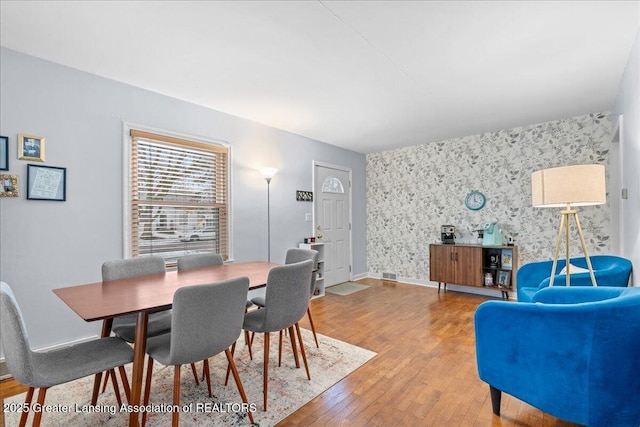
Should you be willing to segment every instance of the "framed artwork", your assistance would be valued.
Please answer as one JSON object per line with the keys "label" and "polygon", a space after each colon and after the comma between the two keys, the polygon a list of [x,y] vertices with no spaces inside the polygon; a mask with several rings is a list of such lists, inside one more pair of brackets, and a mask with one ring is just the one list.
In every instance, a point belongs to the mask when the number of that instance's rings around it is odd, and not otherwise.
{"label": "framed artwork", "polygon": [[8,154],[9,148],[9,142],[8,137],[0,136],[0,170],[9,170],[9,158]]}
{"label": "framed artwork", "polygon": [[18,189],[18,176],[16,175],[0,174],[0,197],[18,197],[19,194]]}
{"label": "framed artwork", "polygon": [[510,285],[510,279],[511,271],[505,270],[500,270],[498,273],[497,283],[498,287],[508,288]]}
{"label": "framed artwork", "polygon": [[36,161],[45,162],[45,138],[33,135],[19,134],[18,137],[18,159],[23,160]]}
{"label": "framed artwork", "polygon": [[513,251],[510,249],[504,249],[502,250],[501,259],[501,267],[504,269],[512,269],[513,267]]}
{"label": "framed artwork", "polygon": [[66,201],[66,168],[45,166],[29,164],[27,171],[27,200],[39,200],[62,201]]}

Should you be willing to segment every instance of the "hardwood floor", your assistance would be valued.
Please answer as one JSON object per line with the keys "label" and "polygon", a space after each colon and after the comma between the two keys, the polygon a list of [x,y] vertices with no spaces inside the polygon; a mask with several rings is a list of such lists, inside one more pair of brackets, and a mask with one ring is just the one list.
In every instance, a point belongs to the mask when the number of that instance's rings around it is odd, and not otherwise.
{"label": "hardwood floor", "polygon": [[[502,398],[502,415],[498,417],[492,414],[488,385],[478,378],[476,369],[473,318],[476,307],[490,298],[465,293],[449,291],[438,294],[436,289],[365,278],[357,283],[370,285],[369,289],[346,296],[328,295],[312,301],[312,312],[317,332],[377,352],[376,357],[281,422],[278,426],[434,426],[571,427],[578,426],[545,414],[506,394]],[[24,391],[15,381],[5,381],[0,384],[0,396],[3,398]],[[309,327],[305,316],[301,323],[302,327]]]}
{"label": "hardwood floor", "polygon": [[437,293],[437,289],[371,279],[365,279],[357,282],[370,285],[369,289],[346,296],[329,295],[312,301],[312,313],[317,332],[377,352],[375,358],[281,422],[278,426],[390,426],[472,426],[565,427],[578,425],[557,419],[503,393],[501,417],[493,416],[488,385],[477,378],[473,316],[477,305],[491,298],[452,291]]}

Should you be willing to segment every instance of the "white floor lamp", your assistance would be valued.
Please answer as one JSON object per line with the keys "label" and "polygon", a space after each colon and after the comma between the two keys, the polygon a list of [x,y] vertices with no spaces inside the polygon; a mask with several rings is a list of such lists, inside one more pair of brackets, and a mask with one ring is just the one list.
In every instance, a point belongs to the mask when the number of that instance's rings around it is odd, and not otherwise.
{"label": "white floor lamp", "polygon": [[566,286],[570,286],[570,221],[572,216],[575,220],[577,229],[593,286],[597,286],[578,215],[578,211],[572,208],[579,206],[586,206],[597,205],[606,203],[605,167],[601,165],[575,165],[542,170],[533,173],[531,178],[532,184],[532,206],[537,207],[563,207],[567,208],[561,211],[561,219],[549,286],[553,286],[561,242],[564,230],[566,237]]}
{"label": "white floor lamp", "polygon": [[278,169],[268,167],[261,169],[261,173],[265,179],[267,183],[267,226],[268,248],[268,262],[270,262],[270,246],[271,248],[270,241],[270,183],[272,179],[276,173]]}

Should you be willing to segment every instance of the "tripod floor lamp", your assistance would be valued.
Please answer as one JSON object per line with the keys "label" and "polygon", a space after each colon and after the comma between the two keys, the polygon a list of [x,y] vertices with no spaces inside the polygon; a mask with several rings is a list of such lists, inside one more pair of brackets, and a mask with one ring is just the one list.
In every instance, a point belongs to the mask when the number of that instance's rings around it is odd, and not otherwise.
{"label": "tripod floor lamp", "polygon": [[272,179],[276,173],[278,169],[274,168],[268,168],[264,168],[260,171],[267,183],[267,226],[268,248],[268,262],[270,262],[270,247],[271,249],[270,240],[270,183]]}
{"label": "tripod floor lamp", "polygon": [[570,220],[574,218],[593,287],[597,285],[577,211],[574,207],[606,204],[605,166],[601,165],[573,165],[542,170],[533,173],[531,178],[532,184],[532,206],[537,207],[560,207],[565,209],[561,211],[561,220],[556,245],[555,255],[552,267],[550,282],[549,286],[553,286],[562,238],[564,233],[566,237],[566,286],[570,286]]}

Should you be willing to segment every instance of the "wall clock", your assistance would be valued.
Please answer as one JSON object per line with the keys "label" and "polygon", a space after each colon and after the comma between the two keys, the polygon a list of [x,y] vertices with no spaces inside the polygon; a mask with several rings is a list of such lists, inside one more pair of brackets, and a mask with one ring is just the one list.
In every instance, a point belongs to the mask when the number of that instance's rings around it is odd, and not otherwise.
{"label": "wall clock", "polygon": [[481,209],[485,206],[486,202],[486,198],[484,194],[479,191],[476,190],[469,192],[466,196],[464,200],[465,205],[468,209],[476,211]]}

